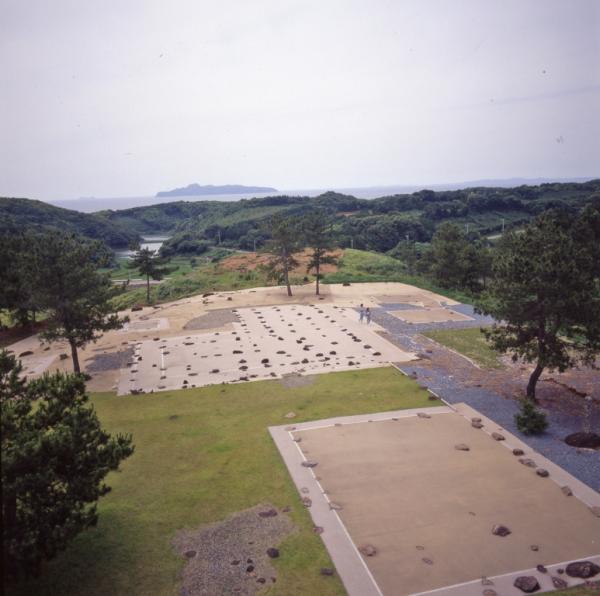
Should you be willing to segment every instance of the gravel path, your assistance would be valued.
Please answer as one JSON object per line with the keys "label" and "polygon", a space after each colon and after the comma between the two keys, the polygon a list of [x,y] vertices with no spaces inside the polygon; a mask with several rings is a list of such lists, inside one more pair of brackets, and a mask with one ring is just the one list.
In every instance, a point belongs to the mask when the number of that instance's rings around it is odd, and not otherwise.
{"label": "gravel path", "polygon": [[[514,419],[519,403],[513,398],[523,393],[529,370],[525,367],[511,366],[501,370],[481,370],[466,359],[421,335],[421,332],[432,329],[454,329],[487,325],[493,322],[492,318],[476,315],[470,305],[452,306],[454,310],[473,317],[473,321],[424,324],[408,324],[389,314],[389,310],[400,310],[398,304],[386,304],[372,310],[373,321],[385,328],[390,340],[401,348],[424,355],[420,361],[400,364],[399,368],[416,379],[418,383],[433,390],[449,403],[465,402],[514,434],[534,449],[562,467],[595,490],[600,491],[600,451],[582,450],[567,446],[563,441],[567,435],[587,428],[597,432],[600,427],[600,405],[598,392],[600,383],[600,373],[596,371],[575,371],[568,376],[568,386],[556,380],[556,375],[545,378],[539,385],[539,398],[550,423],[547,432],[538,436],[525,436],[517,430]],[[587,410],[584,400],[572,390],[578,388],[595,397],[594,403]]]}
{"label": "gravel path", "polygon": [[[173,545],[177,553],[188,560],[183,572],[183,586],[180,596],[220,596],[226,594],[252,595],[267,586],[272,585],[277,581],[276,569],[270,563],[271,557],[267,553],[267,549],[275,549],[283,539],[295,530],[294,524],[286,514],[278,511],[269,504],[263,504],[234,514],[223,521],[200,527],[196,530],[182,530],[174,538]],[[271,551],[271,555],[280,554]]]}

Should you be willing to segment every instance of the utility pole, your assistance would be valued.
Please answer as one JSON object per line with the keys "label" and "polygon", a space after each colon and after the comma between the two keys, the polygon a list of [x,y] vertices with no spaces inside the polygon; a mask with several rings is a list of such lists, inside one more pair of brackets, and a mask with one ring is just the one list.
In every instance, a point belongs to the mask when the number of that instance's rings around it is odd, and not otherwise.
{"label": "utility pole", "polygon": [[256,252],[256,239],[253,239],[253,251]]}
{"label": "utility pole", "polygon": [[505,220],[506,219],[502,218],[502,234],[504,233],[505,227]]}
{"label": "utility pole", "polygon": [[351,244],[351,249],[354,249],[354,240],[353,235],[350,240]]}
{"label": "utility pole", "polygon": [[219,228],[218,233],[218,243],[220,246],[221,242],[221,232]]}
{"label": "utility pole", "polygon": [[469,225],[467,222],[466,227],[466,235],[468,235],[469,231]]}
{"label": "utility pole", "polygon": [[407,232],[406,237],[407,246],[409,243],[409,235]]}

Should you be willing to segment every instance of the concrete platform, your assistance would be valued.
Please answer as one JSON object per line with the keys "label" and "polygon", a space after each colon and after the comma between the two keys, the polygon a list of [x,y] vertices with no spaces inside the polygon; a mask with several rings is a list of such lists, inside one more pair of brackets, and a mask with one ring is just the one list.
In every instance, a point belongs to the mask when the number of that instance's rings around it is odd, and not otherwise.
{"label": "concrete platform", "polygon": [[268,307],[236,309],[237,319],[227,330],[191,333],[175,337],[157,338],[135,342],[135,355],[129,367],[122,370],[117,393],[122,395],[137,391],[147,392],[217,384],[277,378],[287,374],[314,374],[346,370],[387,366],[391,362],[405,362],[415,358],[413,354],[405,352],[377,334],[382,329],[374,324],[359,323],[357,313],[351,308],[315,305],[281,305]]}
{"label": "concrete platform", "polygon": [[[302,496],[312,499],[310,512],[316,525],[323,527],[322,537],[350,596],[417,594],[433,593],[446,596],[483,594],[482,576],[490,579],[499,595],[523,594],[512,585],[517,575],[535,575],[544,590],[552,590],[551,574],[574,559],[600,561],[600,520],[590,509],[600,505],[600,495],[530,449],[504,430],[505,441],[495,441],[490,434],[499,428],[481,416],[485,427],[480,431],[470,426],[469,418],[478,414],[466,406],[457,411],[443,407],[423,410],[432,417],[422,419],[415,410],[327,420],[269,429]],[[551,474],[543,479],[511,453],[513,447],[523,448],[526,456]],[[362,556],[356,548],[370,543],[379,550],[374,557]],[[512,533],[505,537],[494,536],[490,530],[498,523],[509,527]],[[569,485],[574,496],[564,496],[561,486]],[[454,449],[459,442],[469,445],[469,452]],[[308,459],[318,462],[313,469],[301,466]],[[539,563],[551,570],[544,575],[535,569]],[[582,581],[562,575],[571,586]]]}

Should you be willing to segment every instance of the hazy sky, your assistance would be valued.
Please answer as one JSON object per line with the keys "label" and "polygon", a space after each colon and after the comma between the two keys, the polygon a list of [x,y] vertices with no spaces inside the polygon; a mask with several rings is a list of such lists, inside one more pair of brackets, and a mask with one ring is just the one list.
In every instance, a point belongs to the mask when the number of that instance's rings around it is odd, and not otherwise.
{"label": "hazy sky", "polygon": [[0,0],[0,195],[52,199],[86,196],[144,195],[194,182],[205,184],[235,183],[268,185],[283,189],[454,182],[482,178],[600,176],[600,1],[596,0],[238,0],[190,1]]}

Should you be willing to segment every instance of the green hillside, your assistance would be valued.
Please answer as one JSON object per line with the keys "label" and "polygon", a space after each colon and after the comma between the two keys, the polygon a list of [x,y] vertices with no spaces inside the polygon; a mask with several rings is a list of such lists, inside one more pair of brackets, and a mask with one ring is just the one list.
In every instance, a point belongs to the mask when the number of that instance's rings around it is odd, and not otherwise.
{"label": "green hillside", "polygon": [[587,204],[600,198],[600,179],[583,183],[559,183],[503,188],[478,187],[451,191],[437,191],[425,190],[409,194],[400,194],[369,200],[331,192],[313,198],[305,197],[279,196],[230,202],[178,202],[99,213],[102,217],[138,233],[170,233],[172,237],[164,248],[167,253],[188,254],[205,250],[206,245],[219,243],[226,247],[250,250],[261,246],[267,238],[262,227],[263,222],[274,213],[285,212],[291,215],[299,215],[316,208],[324,210],[333,217],[336,240],[340,246],[382,252],[389,251],[408,238],[418,242],[429,242],[437,226],[444,221],[454,221],[473,234],[490,235],[512,227],[519,227],[546,209],[558,207],[573,211],[579,210]]}
{"label": "green hillside", "polygon": [[138,240],[138,234],[117,222],[111,221],[99,214],[87,214],[54,206],[40,201],[18,198],[0,198],[0,234],[6,234],[27,231],[36,231],[57,230],[68,232],[77,233],[90,238],[103,241],[110,247],[119,248],[127,247],[132,241]]}

